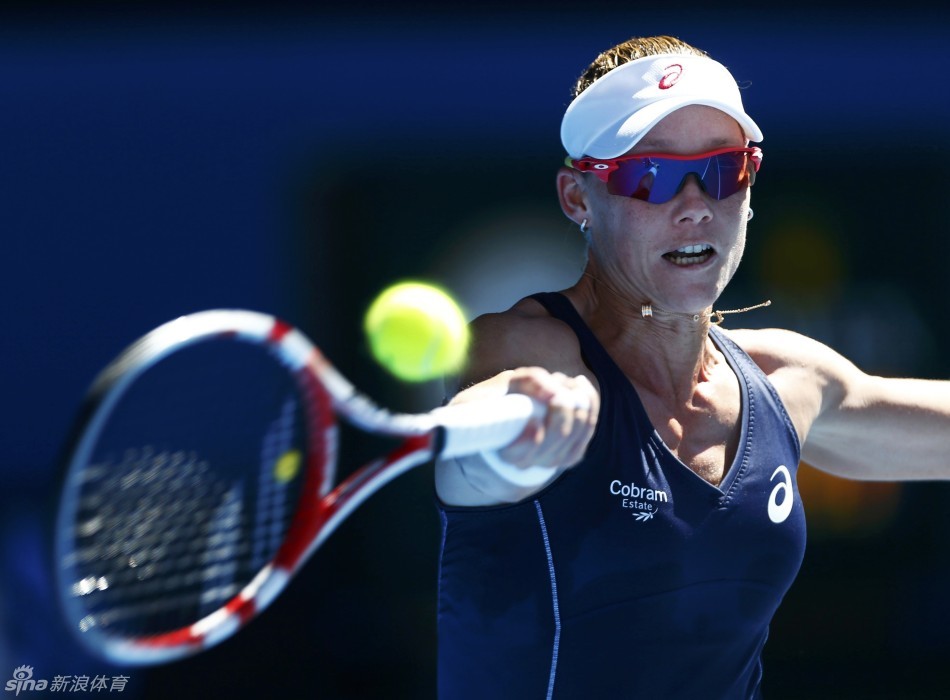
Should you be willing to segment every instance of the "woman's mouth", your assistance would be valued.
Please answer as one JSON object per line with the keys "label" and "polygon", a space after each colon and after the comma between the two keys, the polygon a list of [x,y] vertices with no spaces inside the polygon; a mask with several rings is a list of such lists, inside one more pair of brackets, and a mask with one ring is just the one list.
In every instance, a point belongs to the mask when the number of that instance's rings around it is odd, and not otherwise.
{"label": "woman's mouth", "polygon": [[696,244],[694,245],[688,245],[664,254],[663,257],[674,264],[680,266],[688,266],[701,264],[705,262],[714,254],[714,250],[710,244]]}

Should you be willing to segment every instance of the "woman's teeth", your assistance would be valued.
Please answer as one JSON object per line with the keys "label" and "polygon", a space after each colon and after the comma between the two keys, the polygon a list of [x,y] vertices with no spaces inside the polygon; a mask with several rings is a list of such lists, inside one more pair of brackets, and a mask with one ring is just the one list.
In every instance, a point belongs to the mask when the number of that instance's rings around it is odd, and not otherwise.
{"label": "woman's teeth", "polygon": [[699,244],[685,246],[665,254],[664,257],[668,260],[677,265],[683,266],[699,264],[704,262],[710,258],[713,253],[712,246],[705,244]]}

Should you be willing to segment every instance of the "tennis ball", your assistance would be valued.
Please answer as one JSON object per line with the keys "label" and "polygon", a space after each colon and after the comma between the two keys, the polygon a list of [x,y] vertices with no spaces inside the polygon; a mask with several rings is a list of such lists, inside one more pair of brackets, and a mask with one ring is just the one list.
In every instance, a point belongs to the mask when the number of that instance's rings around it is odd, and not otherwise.
{"label": "tennis ball", "polygon": [[465,359],[469,338],[468,325],[464,314],[452,297],[440,288],[426,283],[409,281],[396,284],[384,289],[369,306],[364,321],[364,328],[374,358],[391,373],[403,381],[422,382],[459,371]]}

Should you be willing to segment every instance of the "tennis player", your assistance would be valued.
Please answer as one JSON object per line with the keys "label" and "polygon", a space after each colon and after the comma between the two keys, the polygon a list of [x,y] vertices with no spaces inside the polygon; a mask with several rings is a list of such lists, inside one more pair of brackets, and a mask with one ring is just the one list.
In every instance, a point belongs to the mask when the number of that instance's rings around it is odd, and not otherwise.
{"label": "tennis player", "polygon": [[473,321],[474,345],[455,403],[494,393],[519,392],[535,398],[545,411],[515,444],[497,453],[440,462],[435,473],[444,526],[439,608],[439,686],[441,698],[760,698],[762,653],[771,619],[798,572],[805,551],[805,519],[795,479],[800,459],[832,474],[859,480],[950,479],[950,382],[870,377],[826,345],[785,330],[721,330],[715,304],[738,267],[744,249],[752,188],[761,160],[761,130],[744,109],[736,82],[724,65],[671,36],[631,39],[599,55],[579,80],[560,131],[568,157],[556,179],[561,208],[588,239],[588,261],[583,274],[570,289],[525,298],[504,312]]}

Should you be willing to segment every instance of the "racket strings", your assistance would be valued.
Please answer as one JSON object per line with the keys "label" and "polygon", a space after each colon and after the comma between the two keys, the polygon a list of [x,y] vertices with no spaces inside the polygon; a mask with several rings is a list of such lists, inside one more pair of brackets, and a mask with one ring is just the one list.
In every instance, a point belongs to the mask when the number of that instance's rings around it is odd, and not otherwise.
{"label": "racket strings", "polygon": [[301,454],[294,449],[296,429],[297,407],[295,401],[288,399],[265,435],[262,445],[257,494],[257,516],[253,538],[253,566],[258,569],[265,565],[282,542],[288,526],[288,518],[295,504],[288,502],[287,482],[297,476],[301,467]]}
{"label": "racket strings", "polygon": [[140,358],[115,365],[94,396],[98,406],[73,452],[60,508],[57,541],[60,587],[69,619],[92,640],[126,650],[144,638],[163,637],[162,644],[178,645],[179,631],[192,630],[196,622],[205,621],[199,634],[206,634],[227,615],[215,615],[241,594],[254,597],[268,574],[286,564],[285,550],[296,551],[301,510],[332,483],[332,464],[326,464],[335,451],[333,398],[307,370],[302,352],[285,357],[271,343],[247,342],[227,332],[177,349],[168,355],[157,351],[149,367],[138,366]]}
{"label": "racket strings", "polygon": [[[72,594],[82,598],[88,613],[80,622],[80,627],[117,628],[126,634],[154,634],[175,629],[213,612],[234,596],[273,555],[288,526],[293,510],[288,486],[293,480],[277,481],[272,476],[277,454],[289,444],[287,439],[265,439],[258,482],[256,511],[252,529],[249,525],[243,483],[220,479],[206,462],[193,453],[160,451],[150,447],[128,451],[119,463],[101,463],[88,470],[80,496],[74,550],[65,564],[78,572]],[[286,434],[289,408],[276,423]]]}

